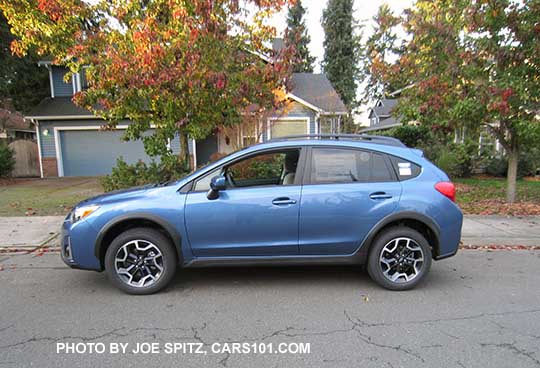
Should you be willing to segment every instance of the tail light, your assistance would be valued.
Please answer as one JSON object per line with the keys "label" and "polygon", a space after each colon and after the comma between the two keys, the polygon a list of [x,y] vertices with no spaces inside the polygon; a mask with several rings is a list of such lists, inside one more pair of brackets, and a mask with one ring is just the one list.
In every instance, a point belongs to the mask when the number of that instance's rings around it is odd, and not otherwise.
{"label": "tail light", "polygon": [[456,196],[456,192],[455,185],[451,182],[437,182],[439,183],[435,184],[435,189],[448,198],[452,201],[455,202]]}

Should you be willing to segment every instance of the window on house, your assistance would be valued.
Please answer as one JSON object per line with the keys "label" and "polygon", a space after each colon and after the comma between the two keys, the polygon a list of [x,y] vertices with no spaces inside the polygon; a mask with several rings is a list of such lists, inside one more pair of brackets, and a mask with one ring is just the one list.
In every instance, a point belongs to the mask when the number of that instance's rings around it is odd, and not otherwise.
{"label": "window on house", "polygon": [[340,133],[339,118],[335,117],[322,117],[320,121],[320,133],[323,134],[336,134]]}
{"label": "window on house", "polygon": [[81,89],[82,90],[86,90],[88,87],[88,82],[86,76],[86,71],[84,67],[79,74]]}
{"label": "window on house", "polygon": [[284,136],[308,134],[309,133],[307,120],[303,119],[289,119],[284,120],[278,119],[276,120],[270,120],[270,138],[284,137]]}
{"label": "window on house", "polygon": [[346,149],[315,148],[312,150],[311,171],[310,180],[312,184],[317,184],[365,182],[381,182],[394,181],[393,176],[384,158],[381,154],[365,151]]}

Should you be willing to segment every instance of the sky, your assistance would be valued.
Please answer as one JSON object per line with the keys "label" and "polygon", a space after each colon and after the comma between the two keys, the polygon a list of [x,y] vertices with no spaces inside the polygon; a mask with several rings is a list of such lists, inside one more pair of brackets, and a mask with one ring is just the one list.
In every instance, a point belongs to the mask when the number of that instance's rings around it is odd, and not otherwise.
{"label": "sky", "polygon": [[[311,54],[317,58],[315,72],[321,72],[320,65],[324,52],[323,46],[324,34],[321,24],[321,19],[323,10],[326,6],[326,0],[301,0],[303,5],[306,10],[305,19],[311,41],[309,46]],[[386,2],[396,15],[412,5],[413,0],[354,0],[354,13],[355,19],[361,22],[367,20],[371,20],[376,14],[379,7]],[[286,10],[274,17],[271,23],[279,31],[286,29]],[[367,124],[367,115],[368,105],[360,109],[364,111],[354,118],[359,123]],[[366,36],[371,32],[373,25],[370,21],[364,31]]]}

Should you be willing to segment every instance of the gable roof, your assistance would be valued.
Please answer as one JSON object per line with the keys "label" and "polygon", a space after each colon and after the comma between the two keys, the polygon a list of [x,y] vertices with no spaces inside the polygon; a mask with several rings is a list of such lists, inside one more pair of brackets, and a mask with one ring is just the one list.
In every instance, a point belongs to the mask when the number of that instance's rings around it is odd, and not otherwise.
{"label": "gable roof", "polygon": [[398,102],[398,100],[396,99],[382,99],[378,101],[377,100],[376,106],[372,108],[372,112],[374,112],[377,116],[382,117],[390,117],[393,109],[394,109]]}
{"label": "gable roof", "polygon": [[298,102],[302,103],[307,102],[308,107],[312,108],[315,107],[324,113],[330,113],[347,114],[347,108],[333,87],[328,79],[324,74],[302,73],[293,73],[290,85],[290,95],[294,100],[296,96]]}

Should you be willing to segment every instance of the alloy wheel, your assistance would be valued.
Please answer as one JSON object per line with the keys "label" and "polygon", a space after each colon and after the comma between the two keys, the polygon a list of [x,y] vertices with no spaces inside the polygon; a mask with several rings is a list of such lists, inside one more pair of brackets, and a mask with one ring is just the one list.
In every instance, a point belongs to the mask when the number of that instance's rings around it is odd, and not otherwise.
{"label": "alloy wheel", "polygon": [[156,283],[163,272],[163,256],[159,248],[154,244],[145,240],[132,240],[121,246],[116,253],[114,262],[116,273],[123,282],[132,287],[148,287]]}
{"label": "alloy wheel", "polygon": [[384,276],[390,281],[396,283],[403,283],[412,281],[421,273],[424,263],[424,253],[420,245],[413,239],[405,237],[400,237],[390,240],[383,248],[379,257],[379,263]]}

